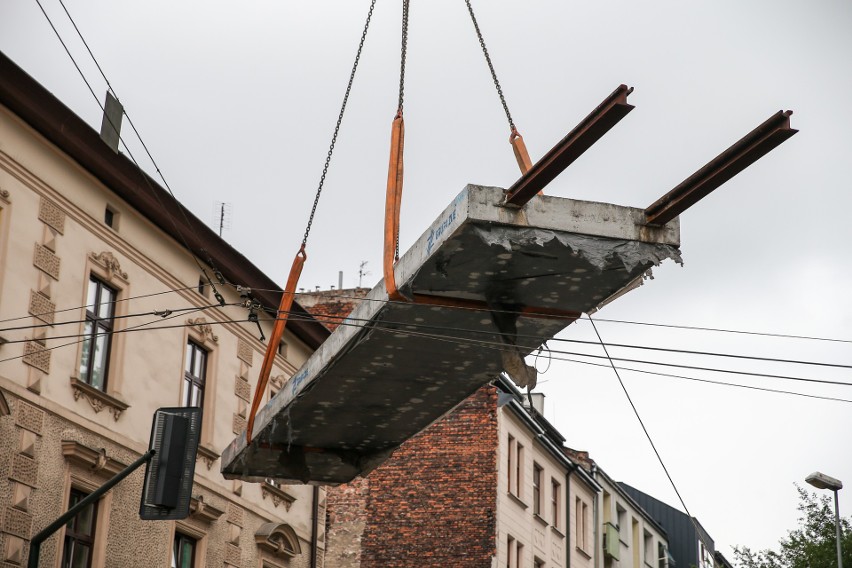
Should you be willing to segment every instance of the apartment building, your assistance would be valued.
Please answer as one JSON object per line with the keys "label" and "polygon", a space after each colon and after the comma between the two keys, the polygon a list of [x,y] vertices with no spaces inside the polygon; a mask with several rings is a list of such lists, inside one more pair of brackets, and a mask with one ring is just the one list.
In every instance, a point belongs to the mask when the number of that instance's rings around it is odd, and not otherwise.
{"label": "apartment building", "polygon": [[581,452],[571,449],[565,449],[567,453],[588,472],[600,485],[602,489],[597,498],[596,547],[601,551],[596,568],[674,568],[675,564],[669,549],[669,534],[661,523],[647,510],[619,483],[615,481],[589,457],[588,452]]}
{"label": "apartment building", "polygon": [[[138,513],[143,471],[138,470],[43,544],[39,566],[110,567],[150,566],[173,567],[227,566],[245,568],[323,566],[325,490],[306,486],[284,486],[274,482],[251,484],[225,480],[219,472],[219,452],[245,427],[246,413],[266,347],[259,334],[270,335],[269,317],[247,323],[248,305],[278,306],[277,285],[181,206],[165,191],[13,62],[0,53],[0,567],[25,566],[31,537],[147,450],[153,413],[158,407],[201,406],[204,412],[190,516],[182,521],[140,521]],[[291,319],[279,350],[267,398],[280,388],[330,332],[296,305],[300,317]],[[214,276],[215,292],[203,273]]]}

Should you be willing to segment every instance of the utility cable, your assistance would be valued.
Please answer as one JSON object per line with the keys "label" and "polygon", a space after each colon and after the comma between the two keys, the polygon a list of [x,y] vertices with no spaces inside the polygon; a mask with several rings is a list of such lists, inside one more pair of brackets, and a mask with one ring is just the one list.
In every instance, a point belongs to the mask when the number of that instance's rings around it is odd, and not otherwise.
{"label": "utility cable", "polygon": [[[843,386],[852,386],[852,382],[835,381],[794,376],[715,368],[646,360],[614,357],[613,360],[626,362],[720,373],[805,382]],[[381,323],[402,326],[406,327],[405,332],[415,334],[409,328],[427,328],[466,333],[494,335],[498,332],[439,326],[433,326],[408,322],[397,322],[386,320]],[[297,321],[308,321],[312,319],[323,322],[342,324],[348,320],[364,322],[364,327],[369,327],[372,320],[359,318],[335,316],[307,316],[291,312],[290,319]],[[601,359],[608,358],[604,356],[570,351],[551,349],[551,353],[557,354]],[[458,337],[452,338],[483,345],[504,345],[499,342]],[[540,345],[529,345],[517,344],[521,348],[531,352],[537,349]],[[852,367],[838,364],[824,363],[820,365],[847,369]],[[541,336],[532,336],[526,335],[525,337],[531,337],[541,341]],[[274,311],[264,307],[265,312],[273,313]],[[799,361],[799,363],[806,364],[809,362]],[[780,359],[776,362],[788,362]],[[762,360],[773,361],[764,357]],[[550,337],[547,341],[554,340]]]}
{"label": "utility cable", "polygon": [[590,316],[589,319],[604,351],[623,391],[653,450],[669,481],[686,513],[689,517],[697,533],[701,535],[701,531],[694,518],[691,514],[659,452],[632,399],[613,361],[609,356],[608,350],[599,333],[593,319]]}
{"label": "utility cable", "polygon": [[[848,399],[790,391],[705,379],[619,366],[620,370],[710,384],[797,396],[815,399],[839,402],[852,403],[852,400]],[[482,348],[497,351],[505,350],[505,344],[494,342],[485,342],[454,336],[405,330],[405,333],[416,336],[457,345],[466,344],[466,345],[475,344]],[[371,325],[355,322],[367,320],[355,320],[349,321],[335,321],[336,325],[374,330],[385,333],[399,333],[401,329],[394,327],[385,327],[381,325]],[[549,357],[556,361],[566,362],[606,368],[610,368],[610,365],[556,356]],[[272,321],[272,318],[267,318],[267,321]],[[384,324],[389,322],[380,322]]]}
{"label": "utility cable", "polygon": [[[834,338],[774,333],[732,329],[668,324],[602,318],[596,317],[596,322],[614,323],[696,331],[704,331],[769,337],[777,338],[820,341],[842,343],[852,343],[852,340]],[[522,312],[515,310],[455,306],[451,305],[436,305],[432,307],[438,307],[483,312],[489,312],[531,316],[537,315],[541,316],[548,315],[543,313]],[[376,302],[392,304],[410,305],[409,302],[396,301],[345,295],[336,295],[335,298],[352,300],[357,301]],[[579,314],[577,321],[587,321],[589,317]],[[297,295],[309,296],[315,294],[311,292],[298,292]]]}
{"label": "utility cable", "polygon": [[[0,320],[0,324],[27,319],[33,317],[39,318],[45,316],[83,309],[87,307],[86,305],[80,306],[34,314],[29,314],[22,316]],[[114,305],[122,302],[126,302],[131,300],[147,298],[171,293],[175,293],[190,290],[194,290],[196,286],[189,286],[184,288],[170,289],[165,291],[141,295],[118,299],[108,302]]]}
{"label": "utility cable", "polygon": [[[115,330],[107,332],[101,332],[94,335],[99,335],[121,333],[126,333],[138,331],[152,331],[158,329],[166,329],[182,327],[191,327],[193,324],[182,324],[175,326],[162,327],[143,329],[142,328],[161,321],[173,319],[186,314],[173,314],[162,318],[146,322],[120,330]],[[93,336],[81,334],[75,337],[80,338],[75,341],[55,346],[39,348],[35,353],[40,353],[46,351],[52,351],[61,348],[78,344]],[[21,355],[0,359],[0,363],[21,359],[27,356],[26,353]],[[195,308],[195,311],[202,311],[209,308],[205,307]],[[211,306],[218,309],[222,306],[216,304]],[[54,338],[45,338],[46,341]]]}
{"label": "utility cable", "polygon": [[[151,183],[149,178],[120,134],[120,128],[112,122],[111,118],[107,116],[103,105],[63,39],[44,8],[40,0],[35,0],[49,24],[89,90],[106,119],[118,135],[129,157],[139,172],[141,177],[171,223],[176,234],[192,257],[213,291],[216,298],[222,306],[225,302],[215,285],[188,242],[168,209]],[[186,225],[201,243],[201,240],[188,218],[185,208],[177,199],[159,167],[141,136],[127,113],[122,108],[122,113],[127,117],[128,121],[168,192],[171,196]],[[63,2],[62,6],[65,12],[96,65],[111,92],[119,99],[110,83]]]}

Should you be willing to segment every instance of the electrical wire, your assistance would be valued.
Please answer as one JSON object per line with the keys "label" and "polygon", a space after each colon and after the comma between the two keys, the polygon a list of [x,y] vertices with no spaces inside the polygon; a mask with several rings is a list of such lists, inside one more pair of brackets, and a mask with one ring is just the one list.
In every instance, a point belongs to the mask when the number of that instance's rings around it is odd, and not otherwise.
{"label": "electrical wire", "polygon": [[[161,321],[173,319],[185,314],[173,314],[159,319],[146,322],[120,330],[115,330],[107,332],[102,332],[94,334],[94,336],[142,331],[151,331],[159,329],[169,329],[185,327],[193,327],[193,324],[182,324],[174,326],[164,326],[153,328],[140,329],[142,328]],[[65,347],[76,345],[84,341],[93,335],[83,335],[72,336],[78,338],[76,341],[49,347],[45,346],[34,352],[39,353],[47,351],[51,351]],[[21,359],[29,355],[25,353],[21,355],[0,359],[0,363]],[[211,307],[218,309],[222,307],[218,304],[207,306],[193,309],[195,312],[202,311]],[[232,320],[221,323],[239,323],[247,320]],[[46,341],[53,339],[49,337],[44,340]]]}
{"label": "electrical wire", "polygon": [[[189,245],[183,233],[178,227],[175,220],[139,163],[121,135],[119,126],[114,124],[111,119],[106,113],[103,105],[56,27],[44,8],[40,0],[35,0],[57,38],[60,42],[107,120],[118,136],[129,157],[139,172],[141,177],[171,223],[176,234],[186,249],[190,253],[201,273],[206,279],[220,304],[224,304],[224,300],[217,290],[215,285],[193,250]],[[189,228],[199,242],[202,240],[189,220],[184,206],[179,202],[133,122],[122,106],[122,111],[140,143],[184,220],[185,226]],[[60,1],[62,7],[105,81],[110,91],[119,99],[86,41],[64,4]]]}
{"label": "electrical wire", "polygon": [[[54,314],[64,313],[70,311],[80,310],[86,308],[86,304],[81,306],[73,307],[35,314],[31,314],[0,320],[0,324],[36,317],[48,316]],[[145,294],[114,300],[110,303],[114,305],[122,302],[126,302],[132,300],[147,298],[171,293],[175,293],[190,290],[195,290],[196,286],[189,286],[184,288],[170,289],[160,292]]]}
{"label": "electrical wire", "polygon": [[623,391],[655,454],[668,479],[687,515],[688,515],[698,534],[702,533],[695,519],[691,514],[659,452],[632,399],[613,361],[609,356],[608,350],[599,333],[593,319],[590,317],[589,319],[604,351]]}
{"label": "electrical wire", "polygon": [[[773,374],[731,369],[725,369],[637,359],[613,357],[612,359],[617,361],[712,372],[766,378],[842,386],[852,386],[852,382],[836,381],[785,375]],[[484,332],[480,330],[471,330],[460,328],[433,326],[407,322],[399,322],[383,321],[384,324],[404,326],[406,333],[426,336],[430,335],[417,332],[410,329],[420,327],[468,333],[484,333],[497,334],[494,332]],[[358,318],[333,316],[317,316],[307,317],[300,314],[290,313],[290,319],[294,321],[309,321],[313,319],[321,322],[325,320],[340,325],[345,325],[347,320],[365,322],[365,325],[374,320]],[[444,337],[461,340],[476,344],[502,347],[506,344],[499,342],[444,335]],[[609,358],[604,356],[570,351],[551,349],[551,353],[600,359]],[[531,352],[540,346],[519,344],[516,346]],[[264,312],[275,313],[276,311],[264,307]]]}
{"label": "electrical wire", "polygon": [[[192,307],[157,310],[112,316],[111,320],[118,320],[136,318],[151,315],[161,317],[169,316],[174,313],[178,314],[189,311],[193,311],[215,307],[223,307],[218,304],[212,304],[199,308],[194,306]],[[38,329],[48,327],[53,327],[65,325],[83,324],[92,320],[84,319],[82,320],[59,322],[52,324],[43,324],[0,329],[0,333],[5,332]],[[73,337],[80,337],[83,335],[78,334],[76,335],[68,335],[52,336],[45,339],[65,339]],[[6,344],[22,343],[30,340],[6,340]],[[236,306],[241,305],[240,303],[232,303],[225,306]]]}
{"label": "electrical wire", "polygon": [[[684,330],[717,332],[722,333],[739,334],[777,338],[845,343],[852,343],[852,340],[824,337],[787,334],[718,328],[632,321],[628,320],[608,319],[596,317],[595,322],[614,323]],[[483,307],[442,305],[435,304],[434,307],[440,307],[464,310],[534,316],[545,316],[549,314],[500,309]],[[357,301],[363,301],[405,305],[411,305],[411,302],[388,300],[356,296],[340,295],[335,295],[335,298]],[[298,296],[302,295],[306,296],[315,295],[314,293],[308,291],[295,293]],[[579,314],[577,321],[588,321],[589,317]]]}

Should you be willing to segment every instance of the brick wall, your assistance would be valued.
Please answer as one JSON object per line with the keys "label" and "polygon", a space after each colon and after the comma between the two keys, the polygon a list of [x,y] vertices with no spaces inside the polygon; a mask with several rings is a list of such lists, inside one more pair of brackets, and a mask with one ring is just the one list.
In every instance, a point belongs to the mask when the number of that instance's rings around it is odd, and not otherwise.
{"label": "brick wall", "polygon": [[496,551],[497,447],[496,389],[486,385],[444,418],[401,446],[387,462],[367,477],[329,491],[327,565],[344,567],[425,567],[490,568]]}

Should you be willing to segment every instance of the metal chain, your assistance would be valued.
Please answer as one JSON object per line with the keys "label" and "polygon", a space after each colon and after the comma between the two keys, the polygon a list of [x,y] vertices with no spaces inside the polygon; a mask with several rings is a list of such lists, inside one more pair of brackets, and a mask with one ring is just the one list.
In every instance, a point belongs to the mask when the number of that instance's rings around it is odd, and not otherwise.
{"label": "metal chain", "polygon": [[353,66],[348,82],[339,115],[334,130],[330,145],[319,182],[317,191],[303,238],[301,247],[305,247],[312,225],[320,197],[330,164],[348,100],[351,91],[372,16],[376,2],[376,0],[372,0],[370,5],[365,24],[360,40]]}
{"label": "metal chain", "polygon": [[511,130],[516,131],[515,125],[512,118],[506,101],[489,54],[475,16],[470,0],[465,0],[469,12],[481,47],[488,65],[492,78],[505,113]]}
{"label": "metal chain", "polygon": [[[403,112],[404,98],[404,92],[405,74],[407,50],[409,14],[409,4],[410,0],[403,0],[402,23],[401,51],[400,62],[400,73],[399,90],[398,107],[397,114],[401,117]],[[397,227],[395,238],[395,260],[399,261],[399,232]]]}
{"label": "metal chain", "polygon": [[407,50],[409,13],[409,0],[403,0],[402,25],[401,51],[400,68],[399,94],[398,103],[398,113],[401,114],[403,109],[404,97],[404,90],[405,74]]}

